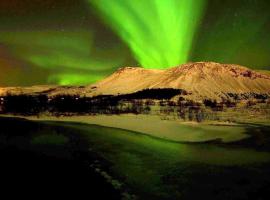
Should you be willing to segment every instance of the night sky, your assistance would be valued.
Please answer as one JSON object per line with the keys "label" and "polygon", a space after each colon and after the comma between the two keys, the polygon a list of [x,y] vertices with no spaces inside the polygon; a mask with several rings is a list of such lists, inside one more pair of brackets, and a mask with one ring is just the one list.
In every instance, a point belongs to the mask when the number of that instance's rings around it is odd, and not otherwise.
{"label": "night sky", "polygon": [[195,61],[214,61],[224,63],[232,63],[244,65],[254,69],[270,69],[270,0],[119,0],[0,0],[0,86],[10,86],[42,84],[85,84],[94,82],[103,78],[122,66],[142,66],[146,68],[154,68],[163,69],[183,63]]}

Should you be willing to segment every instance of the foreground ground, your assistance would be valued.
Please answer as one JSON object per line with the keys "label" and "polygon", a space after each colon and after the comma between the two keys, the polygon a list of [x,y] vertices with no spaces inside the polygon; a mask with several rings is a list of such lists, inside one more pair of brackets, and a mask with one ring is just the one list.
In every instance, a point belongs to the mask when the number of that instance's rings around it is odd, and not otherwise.
{"label": "foreground ground", "polygon": [[[25,120],[8,118],[0,118],[1,131],[0,138],[2,152],[6,157],[23,158],[18,162],[10,162],[9,158],[3,161],[9,161],[3,174],[12,176],[14,183],[20,179],[20,168],[27,168],[26,162],[31,162],[27,171],[30,175],[36,174],[36,183],[42,182],[42,174],[48,172],[48,168],[42,168],[43,171],[34,170],[36,165],[32,165],[42,161],[45,166],[49,164],[44,157],[54,160],[50,169],[57,169],[49,179],[54,183],[59,172],[59,180],[63,180],[67,185],[71,184],[69,188],[81,185],[84,191],[88,191],[89,198],[100,191],[112,191],[118,198],[133,199],[195,199],[199,198],[206,199],[269,199],[268,192],[270,188],[270,156],[269,127],[248,127],[251,133],[257,132],[255,136],[238,142],[223,144],[202,143],[198,144],[186,144],[168,141],[147,136],[147,135],[125,130],[78,123],[49,121],[45,122],[33,122]],[[86,185],[82,184],[82,179],[91,180],[95,183],[103,181],[103,185],[89,183]],[[36,154],[34,159],[25,159],[25,151]],[[62,165],[54,164],[64,158],[72,161],[73,165],[67,162]],[[95,175],[82,177],[75,174],[86,174],[88,170]],[[74,182],[66,177],[78,177]],[[86,163],[88,167],[80,168],[82,163]],[[14,154],[9,153],[17,149]],[[72,170],[70,166],[76,166]]]}
{"label": "foreground ground", "polygon": [[86,124],[94,124],[103,126],[123,129],[143,133],[155,137],[165,139],[170,141],[183,142],[201,142],[219,140],[223,142],[229,142],[238,141],[249,137],[249,134],[246,134],[247,124],[241,124],[221,122],[217,122],[211,121],[202,123],[192,122],[185,122],[178,120],[172,119],[166,120],[162,120],[160,116],[154,115],[145,115],[124,114],[120,115],[94,115],[58,117],[52,116],[43,116],[35,117],[37,116],[23,117],[30,120],[47,121],[55,121],[74,122],[78,122]]}

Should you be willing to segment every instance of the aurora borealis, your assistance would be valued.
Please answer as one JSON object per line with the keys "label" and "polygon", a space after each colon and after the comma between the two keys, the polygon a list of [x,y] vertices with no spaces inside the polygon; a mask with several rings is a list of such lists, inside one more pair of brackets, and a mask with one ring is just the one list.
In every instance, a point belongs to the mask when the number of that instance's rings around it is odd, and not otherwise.
{"label": "aurora borealis", "polygon": [[[118,65],[116,58],[113,63],[101,58],[91,56],[91,54],[96,54],[93,51],[93,40],[89,32],[82,31],[68,32],[47,31],[39,32],[38,31],[30,32],[9,33],[2,34],[2,40],[9,44],[10,48],[14,48],[13,52],[18,57],[41,69],[55,72],[47,78],[48,83],[56,83],[64,85],[69,84],[85,84],[90,82],[88,81],[96,81],[100,79],[103,71],[109,69],[113,65]],[[108,49],[112,51],[116,49]]]}
{"label": "aurora borealis", "polygon": [[96,7],[101,12],[101,16],[128,45],[136,58],[143,67],[148,68],[165,68],[187,62],[189,58],[189,54],[195,32],[199,21],[203,12],[205,0],[151,0],[145,1],[141,0],[137,1],[131,0],[89,0],[90,3]]}
{"label": "aurora borealis", "polygon": [[85,84],[94,82],[106,76],[122,66],[140,66],[148,68],[166,68],[191,61],[213,61],[225,63],[235,63],[258,69],[270,69],[270,39],[269,35],[270,29],[270,5],[269,0],[149,0],[61,0],[0,0],[0,86],[44,84]]}

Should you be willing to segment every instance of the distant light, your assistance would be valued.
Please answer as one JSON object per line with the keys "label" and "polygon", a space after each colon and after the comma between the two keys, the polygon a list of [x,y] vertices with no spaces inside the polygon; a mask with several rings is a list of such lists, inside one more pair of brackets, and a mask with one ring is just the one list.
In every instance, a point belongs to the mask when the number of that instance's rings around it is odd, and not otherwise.
{"label": "distant light", "polygon": [[64,100],[64,97],[62,97],[61,100]]}
{"label": "distant light", "polygon": [[80,98],[77,97],[74,99],[78,100]]}
{"label": "distant light", "polygon": [[4,101],[4,98],[0,98],[1,101]]}

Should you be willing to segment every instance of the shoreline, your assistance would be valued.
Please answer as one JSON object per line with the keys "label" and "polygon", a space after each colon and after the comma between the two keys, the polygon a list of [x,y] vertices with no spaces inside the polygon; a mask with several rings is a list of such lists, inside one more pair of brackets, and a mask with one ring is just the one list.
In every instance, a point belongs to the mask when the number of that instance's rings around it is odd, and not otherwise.
{"label": "shoreline", "polygon": [[69,117],[64,116],[60,117],[50,116],[32,116],[10,115],[0,115],[4,117],[13,117],[22,118],[35,121],[49,121],[72,122],[77,122],[85,124],[91,124],[103,126],[128,130],[138,132],[161,139],[165,139],[169,141],[178,142],[209,142],[217,140],[226,143],[240,141],[251,136],[245,133],[245,127],[241,124],[222,122],[201,123],[191,122],[185,122],[178,120],[164,120],[159,118],[161,117],[154,115],[143,115],[123,114],[121,115],[98,115],[90,116],[92,115],[68,116]]}

